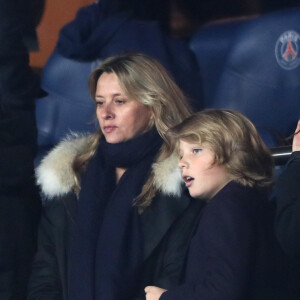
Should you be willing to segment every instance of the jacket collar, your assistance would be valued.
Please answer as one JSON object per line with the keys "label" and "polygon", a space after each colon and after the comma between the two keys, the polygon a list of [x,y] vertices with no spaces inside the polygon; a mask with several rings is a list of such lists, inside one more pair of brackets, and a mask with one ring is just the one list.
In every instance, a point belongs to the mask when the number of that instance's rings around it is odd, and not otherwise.
{"label": "jacket collar", "polygon": [[[46,199],[53,199],[60,196],[63,196],[73,191],[75,184],[74,173],[72,168],[72,164],[75,157],[82,152],[90,137],[89,135],[81,136],[77,135],[73,135],[68,137],[60,143],[48,154],[44,157],[40,164],[36,169],[36,177],[37,183],[41,188],[41,190]],[[154,163],[152,167],[154,174],[154,184],[162,194],[172,196],[179,196],[181,193],[182,181],[179,168],[177,166],[178,158],[174,155],[173,155],[159,163]]]}

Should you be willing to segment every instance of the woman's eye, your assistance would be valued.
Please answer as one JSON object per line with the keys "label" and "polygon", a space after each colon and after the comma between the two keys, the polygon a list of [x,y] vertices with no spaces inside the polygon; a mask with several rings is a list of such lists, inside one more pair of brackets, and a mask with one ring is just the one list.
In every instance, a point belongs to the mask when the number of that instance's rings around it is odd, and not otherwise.
{"label": "woman's eye", "polygon": [[116,98],[115,103],[120,104],[124,104],[125,102],[125,100],[121,99],[117,99]]}
{"label": "woman's eye", "polygon": [[97,101],[96,103],[96,107],[101,107],[102,106],[104,102],[100,101]]}

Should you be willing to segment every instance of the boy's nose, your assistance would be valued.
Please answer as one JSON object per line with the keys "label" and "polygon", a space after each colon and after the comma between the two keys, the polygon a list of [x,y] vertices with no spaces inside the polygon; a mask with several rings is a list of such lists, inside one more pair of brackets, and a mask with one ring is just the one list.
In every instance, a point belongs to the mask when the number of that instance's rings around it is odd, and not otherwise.
{"label": "boy's nose", "polygon": [[188,165],[186,161],[182,158],[179,162],[178,165],[180,169],[187,168]]}

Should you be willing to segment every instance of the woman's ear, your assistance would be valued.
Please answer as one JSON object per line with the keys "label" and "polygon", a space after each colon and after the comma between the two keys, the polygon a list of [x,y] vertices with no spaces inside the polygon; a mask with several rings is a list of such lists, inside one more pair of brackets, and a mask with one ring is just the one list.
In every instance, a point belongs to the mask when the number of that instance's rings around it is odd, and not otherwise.
{"label": "woman's ear", "polygon": [[150,110],[150,115],[148,128],[151,129],[154,127],[155,123],[155,121],[153,111]]}

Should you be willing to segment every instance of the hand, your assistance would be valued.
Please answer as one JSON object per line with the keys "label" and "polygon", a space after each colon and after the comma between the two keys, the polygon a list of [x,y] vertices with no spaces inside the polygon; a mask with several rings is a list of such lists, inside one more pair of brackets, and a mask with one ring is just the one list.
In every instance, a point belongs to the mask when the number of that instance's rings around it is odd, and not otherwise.
{"label": "hand", "polygon": [[164,292],[166,292],[166,290],[155,286],[147,286],[144,290],[146,294],[146,300],[159,300],[159,299]]}
{"label": "hand", "polygon": [[292,151],[300,151],[300,121],[299,119],[296,130],[295,131],[296,134],[294,135],[293,140]]}

